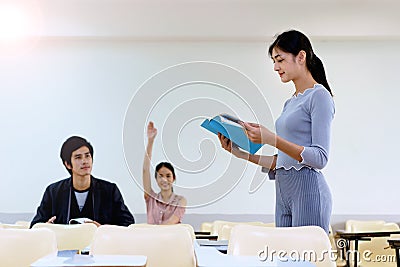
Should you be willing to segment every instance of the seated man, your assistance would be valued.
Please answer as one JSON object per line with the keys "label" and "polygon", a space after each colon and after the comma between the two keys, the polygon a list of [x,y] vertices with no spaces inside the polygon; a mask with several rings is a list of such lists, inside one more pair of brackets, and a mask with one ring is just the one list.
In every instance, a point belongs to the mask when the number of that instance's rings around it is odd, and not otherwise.
{"label": "seated man", "polygon": [[36,214],[31,223],[31,228],[35,223],[42,222],[64,224],[68,224],[71,219],[80,218],[89,218],[92,222],[98,226],[102,224],[110,224],[123,226],[127,226],[135,222],[134,218],[125,204],[121,194],[116,184],[93,177],[91,174],[93,159],[93,148],[91,144],[82,137],[72,136],[65,141],[61,148],[60,157],[71,177],[62,180],[49,185],[46,189],[39,207]]}

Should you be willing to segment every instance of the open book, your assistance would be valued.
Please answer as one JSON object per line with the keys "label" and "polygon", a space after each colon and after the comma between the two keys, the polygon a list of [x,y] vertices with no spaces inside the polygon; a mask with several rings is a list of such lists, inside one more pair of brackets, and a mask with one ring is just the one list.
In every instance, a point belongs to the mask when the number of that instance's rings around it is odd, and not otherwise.
{"label": "open book", "polygon": [[221,114],[216,116],[211,119],[207,119],[200,125],[204,128],[215,134],[220,133],[231,140],[233,144],[250,153],[255,154],[262,146],[262,144],[256,144],[249,140],[245,133],[245,130],[239,123],[241,120],[233,116],[226,114]]}
{"label": "open book", "polygon": [[69,224],[82,224],[88,222],[92,222],[92,220],[88,218],[73,218],[75,219],[71,219],[69,222]]}

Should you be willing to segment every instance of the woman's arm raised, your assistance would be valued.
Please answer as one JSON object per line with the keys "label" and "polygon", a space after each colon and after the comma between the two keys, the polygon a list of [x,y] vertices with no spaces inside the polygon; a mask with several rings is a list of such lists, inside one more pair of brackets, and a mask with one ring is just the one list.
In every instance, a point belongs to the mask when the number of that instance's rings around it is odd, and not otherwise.
{"label": "woman's arm raised", "polygon": [[154,140],[157,134],[157,130],[154,126],[154,122],[149,122],[148,126],[147,127],[147,133],[148,141],[144,157],[142,175],[143,182],[143,186],[145,198],[149,195],[152,190],[151,185],[151,180],[150,167],[152,155],[152,150],[154,142]]}

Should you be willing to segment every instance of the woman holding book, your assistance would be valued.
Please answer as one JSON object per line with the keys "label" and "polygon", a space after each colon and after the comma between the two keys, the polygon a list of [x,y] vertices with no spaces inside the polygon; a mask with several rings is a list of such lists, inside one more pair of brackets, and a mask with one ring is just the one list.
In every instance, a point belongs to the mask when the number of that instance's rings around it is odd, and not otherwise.
{"label": "woman holding book", "polygon": [[219,134],[222,147],[237,157],[255,163],[273,171],[275,175],[276,197],[275,222],[277,227],[316,225],[321,227],[328,233],[332,206],[332,200],[330,190],[321,171],[326,165],[328,160],[329,151],[331,122],[334,116],[335,110],[331,89],[328,84],[322,62],[315,54],[308,38],[302,32],[291,30],[278,35],[269,48],[269,54],[274,64],[274,69],[279,75],[282,83],[293,82],[295,89],[293,96],[285,102],[282,113],[276,121],[276,134],[262,125],[244,122],[240,123],[245,129],[248,137],[252,142],[266,144],[278,148],[278,154],[274,156],[265,156],[249,154],[232,145],[229,139]]}
{"label": "woman holding book", "polygon": [[152,150],[155,138],[157,134],[157,130],[154,126],[153,122],[149,122],[147,129],[147,133],[148,141],[146,151],[144,156],[143,171],[143,179],[144,197],[146,202],[147,214],[147,223],[152,224],[176,224],[181,222],[185,212],[186,200],[183,196],[176,195],[173,191],[172,185],[176,178],[173,166],[167,162],[162,162],[157,165],[155,171],[155,179],[160,190],[159,194],[154,192],[151,185],[150,165],[152,154]]}

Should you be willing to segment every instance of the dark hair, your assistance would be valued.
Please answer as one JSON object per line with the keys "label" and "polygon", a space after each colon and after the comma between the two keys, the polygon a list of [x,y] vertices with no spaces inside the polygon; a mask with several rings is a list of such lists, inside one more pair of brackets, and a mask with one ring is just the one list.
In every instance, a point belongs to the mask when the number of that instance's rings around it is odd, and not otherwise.
{"label": "dark hair", "polygon": [[312,76],[318,83],[323,85],[327,89],[331,95],[333,95],[329,85],[327,81],[325,72],[324,67],[322,62],[313,51],[311,43],[307,36],[300,32],[296,30],[289,30],[278,35],[273,43],[269,47],[269,51],[268,49],[269,56],[272,56],[272,50],[276,47],[280,49],[285,52],[290,53],[296,56],[301,50],[305,51],[306,55],[306,65]]}
{"label": "dark hair", "polygon": [[175,174],[174,169],[171,163],[167,162],[161,162],[156,166],[155,171],[155,178],[157,178],[157,172],[163,167],[164,167],[168,169],[172,172],[174,181],[175,181],[176,177]]}
{"label": "dark hair", "polygon": [[[81,137],[77,136],[72,136],[67,139],[63,144],[61,148],[60,155],[62,161],[65,166],[65,164],[65,162],[70,165],[72,165],[71,162],[72,153],[76,150],[84,146],[88,148],[92,157],[94,153],[92,145],[85,139]],[[69,173],[72,174],[72,170],[68,169],[66,165],[65,167]]]}

